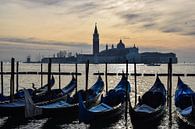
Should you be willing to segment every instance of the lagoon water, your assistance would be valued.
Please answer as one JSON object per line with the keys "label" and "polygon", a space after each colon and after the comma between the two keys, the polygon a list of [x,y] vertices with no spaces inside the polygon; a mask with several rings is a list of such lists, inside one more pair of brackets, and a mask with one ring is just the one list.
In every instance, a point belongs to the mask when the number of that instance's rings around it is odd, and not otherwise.
{"label": "lagoon water", "polygon": [[[78,122],[78,120],[73,121],[69,123],[64,122],[67,120],[62,120],[60,121],[49,118],[29,120],[19,120],[6,117],[2,117],[4,118],[0,118],[0,128],[27,129],[31,128],[36,129],[73,129],[77,128],[81,129],[90,128],[102,128],[117,129],[121,129],[126,128],[125,124],[124,117],[117,121],[109,125],[100,125],[97,127],[92,126],[83,124]],[[40,75],[19,75],[19,89],[27,88],[31,88],[33,82],[36,87],[40,87],[41,82],[40,81]],[[174,103],[173,106],[173,116],[171,124],[169,124],[168,112],[162,119],[161,122],[158,126],[154,127],[149,128],[164,129],[175,129],[179,128],[182,129],[186,129],[187,127],[182,125],[176,120],[174,110]],[[137,78],[138,96],[140,96],[152,86],[155,80],[155,76],[138,76]],[[167,66],[166,64],[159,66],[147,66],[143,64],[137,64],[137,73],[155,73],[153,74],[162,73],[167,73]],[[93,85],[97,78],[97,76],[92,74],[98,72],[104,72],[105,68],[105,64],[90,64],[89,71],[89,87]],[[195,73],[195,64],[173,64],[173,73],[185,73],[183,74],[191,73]],[[78,64],[78,72],[82,73],[82,75],[78,77],[78,89],[85,89],[85,64]],[[40,72],[40,64],[25,64],[21,63],[19,67],[19,72],[25,71],[25,72],[29,71]],[[124,64],[108,64],[108,72],[120,73],[126,69]],[[109,89],[115,87],[120,80],[121,76],[117,75],[118,76],[108,76],[108,83]],[[75,72],[75,64],[61,64],[61,72]],[[182,77],[182,80],[187,84],[193,89],[195,90],[195,77]],[[9,95],[9,89],[10,75],[4,75],[4,93]],[[129,75],[129,79],[131,86],[131,102],[134,106],[134,77]],[[61,75],[61,87],[65,86],[71,79],[71,76],[65,75]],[[166,88],[167,84],[167,77],[163,76],[159,76]],[[177,82],[177,78],[175,75],[173,78],[173,96]],[[58,64],[52,64],[52,72],[58,72]],[[10,72],[10,64],[4,64],[4,71]],[[129,64],[129,73],[133,73],[134,69],[132,64]],[[58,74],[55,77],[56,82],[54,88],[58,88]],[[43,64],[43,71],[47,73],[47,64]],[[128,128],[133,128],[130,121],[130,118],[128,118]],[[48,83],[47,82],[47,77],[45,74],[44,79],[44,84]],[[101,77],[104,79],[104,76]]]}

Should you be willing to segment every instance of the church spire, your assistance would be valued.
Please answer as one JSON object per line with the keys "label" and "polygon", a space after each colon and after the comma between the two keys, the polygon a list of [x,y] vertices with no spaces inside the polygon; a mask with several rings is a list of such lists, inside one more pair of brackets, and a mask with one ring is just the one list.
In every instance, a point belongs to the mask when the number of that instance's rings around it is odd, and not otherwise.
{"label": "church spire", "polygon": [[97,23],[95,23],[95,25],[94,34],[98,34]]}
{"label": "church spire", "polygon": [[95,55],[99,53],[99,36],[97,27],[97,23],[95,23],[95,27],[93,37],[93,55]]}

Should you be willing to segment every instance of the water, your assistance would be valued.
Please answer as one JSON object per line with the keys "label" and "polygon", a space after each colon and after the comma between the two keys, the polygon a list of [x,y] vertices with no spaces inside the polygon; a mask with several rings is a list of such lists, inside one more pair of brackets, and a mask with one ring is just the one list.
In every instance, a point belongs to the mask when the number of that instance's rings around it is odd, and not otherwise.
{"label": "water", "polygon": [[[95,127],[81,123],[76,120],[66,124],[65,120],[56,120],[51,118],[47,118],[36,120],[18,120],[11,118],[3,117],[5,118],[0,118],[0,128],[6,128],[4,129],[11,128],[15,129],[17,128],[26,129],[30,128],[39,129],[39,128],[44,129],[73,129],[78,128],[82,129],[89,128],[98,128],[121,129],[126,128],[124,119],[124,115],[121,119],[109,125],[103,125],[99,127]],[[40,80],[40,75],[19,75],[19,89],[26,88],[31,88],[33,82],[39,88],[41,83]],[[156,78],[152,76],[147,77],[139,76],[137,77],[138,95],[139,97],[150,88],[153,84]],[[167,73],[167,65],[155,66],[147,66],[140,63],[137,67],[137,73]],[[185,129],[186,127],[177,123],[174,113],[174,104],[173,106],[173,114],[172,125],[169,124],[168,113],[166,113],[161,122],[158,126],[151,128],[163,129],[167,129],[167,128],[171,129],[180,128]],[[89,73],[89,86],[93,85],[97,78],[98,77],[92,74],[96,72],[104,72],[105,64],[96,65],[98,64],[90,64]],[[173,73],[195,73],[195,64],[174,64],[173,67]],[[78,67],[78,71],[83,75],[78,77],[78,89],[85,89],[85,65],[79,63]],[[40,64],[20,64],[19,71],[32,71],[36,72],[40,71]],[[114,72],[118,73],[124,71],[125,71],[125,64],[108,64],[108,72]],[[115,87],[120,80],[121,76],[108,76],[108,83],[109,89]],[[69,64],[61,64],[61,72],[75,72],[75,65]],[[4,75],[4,93],[9,95],[9,89],[10,75]],[[195,77],[182,77],[182,80],[191,86],[191,88],[195,90],[195,80],[194,82]],[[131,96],[131,102],[134,106],[134,77],[129,75],[129,80],[131,84],[132,89]],[[71,79],[71,76],[63,75],[61,78],[61,87],[65,86]],[[58,72],[58,64],[52,64],[52,72]],[[177,81],[177,77],[173,77],[173,96]],[[10,71],[10,64],[4,64],[4,71]],[[160,78],[166,87],[167,81],[167,77],[160,77]],[[133,73],[134,69],[132,64],[129,64],[129,73]],[[58,75],[55,76],[56,82],[54,88],[58,88]],[[47,64],[43,64],[43,71],[47,73]],[[128,128],[133,128],[130,121],[130,118],[128,118]],[[45,85],[47,82],[47,76],[45,75],[43,80]]]}

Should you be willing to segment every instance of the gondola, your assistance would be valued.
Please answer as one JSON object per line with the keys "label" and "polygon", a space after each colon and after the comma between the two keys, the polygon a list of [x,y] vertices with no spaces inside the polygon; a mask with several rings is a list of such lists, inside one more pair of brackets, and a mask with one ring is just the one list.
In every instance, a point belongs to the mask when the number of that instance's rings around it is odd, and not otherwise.
{"label": "gondola", "polygon": [[177,88],[175,92],[175,100],[176,112],[177,118],[184,123],[186,123],[188,125],[195,127],[195,92],[186,84],[179,78],[181,77],[178,77],[178,81]]}
{"label": "gondola", "polygon": [[[55,89],[50,91],[52,92],[48,92],[44,94],[36,96],[37,97],[33,96],[34,100],[36,103],[37,104],[41,104],[56,101],[60,99],[62,99],[66,98],[68,94],[71,94],[76,87],[76,80],[73,76],[72,79],[69,84],[62,89]],[[0,104],[0,116],[9,116],[24,117],[25,107],[25,100],[23,97],[22,99],[18,99],[13,102],[9,103],[4,103]],[[29,92],[28,93],[30,96]]]}
{"label": "gondola", "polygon": [[117,86],[113,89],[109,90],[109,92],[104,96],[106,97],[102,97],[101,102],[101,103],[95,106],[91,107],[90,108],[85,105],[87,104],[84,104],[83,98],[80,94],[79,97],[79,121],[88,124],[101,124],[101,123],[106,121],[106,122],[110,121],[111,123],[113,118],[118,117],[118,119],[125,110],[126,87],[128,91],[127,91],[129,94],[130,90],[130,84],[125,76],[123,75],[120,81]]}
{"label": "gondola", "polygon": [[[49,83],[51,84],[47,84],[37,89],[30,89],[32,88],[27,89],[30,95],[32,96],[36,95],[40,95],[46,93],[48,89],[48,86],[53,87],[55,83],[55,78],[53,76],[53,74]],[[24,98],[24,93],[22,88],[21,90],[20,90],[16,93],[14,95],[14,99],[19,99]],[[3,103],[10,100],[10,96],[5,96],[1,94],[0,95],[0,103]]]}
{"label": "gondola", "polygon": [[129,111],[131,119],[132,125],[136,127],[137,126],[143,126],[150,125],[154,123],[158,123],[160,119],[163,115],[165,111],[166,99],[166,90],[163,84],[159,78],[158,75],[153,86],[145,93],[144,94],[141,98],[139,96],[139,101],[137,105],[133,108],[131,105],[131,103],[129,103]]}
{"label": "gondola", "polygon": [[28,98],[29,102],[27,102],[26,109],[28,114],[26,114],[27,117],[31,117],[35,115],[31,114],[34,112],[29,109],[35,108],[33,109],[35,110],[42,110],[42,114],[37,117],[54,117],[61,118],[65,119],[65,118],[69,119],[73,119],[77,117],[78,115],[78,110],[79,106],[78,101],[78,94],[82,94],[87,105],[91,105],[96,104],[97,101],[99,100],[104,88],[104,83],[100,75],[97,80],[93,86],[89,89],[87,91],[81,90],[74,94],[72,97],[70,96],[65,100],[61,100],[54,102],[41,105],[37,105],[35,106],[28,96]]}

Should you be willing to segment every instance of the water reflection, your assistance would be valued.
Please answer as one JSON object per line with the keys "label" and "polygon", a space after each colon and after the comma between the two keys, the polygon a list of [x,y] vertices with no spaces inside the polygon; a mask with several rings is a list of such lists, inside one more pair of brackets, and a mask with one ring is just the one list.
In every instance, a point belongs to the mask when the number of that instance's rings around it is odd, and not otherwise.
{"label": "water reflection", "polygon": [[2,126],[0,127],[3,129],[19,128],[21,127],[19,126],[23,126],[28,124],[29,120],[23,119],[22,118],[8,117],[4,122]]}
{"label": "water reflection", "polygon": [[[83,129],[90,128],[90,129],[95,128],[113,129],[120,128],[120,129],[125,128],[136,128],[137,127],[132,127],[131,122],[128,116],[128,122],[127,127],[125,125],[125,121],[123,117],[110,124],[92,125],[87,125],[80,123],[76,120],[68,122],[65,118],[61,119],[52,118],[48,118],[36,120],[24,120],[13,118],[0,118],[0,128],[6,129],[11,128],[30,128],[37,129],[35,128],[52,129],[72,129],[79,128]],[[180,122],[179,123],[173,114],[172,122],[169,122],[168,114],[167,112],[162,119],[159,125],[149,127],[149,129],[173,129],[177,128],[181,129],[185,129],[192,128],[187,126]],[[145,93],[153,84],[155,80],[155,77],[146,77],[139,76],[137,79],[138,97]],[[19,75],[19,82],[20,86],[19,89],[26,88],[30,88],[32,83],[35,83],[36,86],[40,85],[40,76],[36,75]],[[167,73],[167,65],[162,65],[158,67],[149,67],[142,65],[137,65],[137,73]],[[99,65],[90,65],[89,82],[89,86],[93,85],[97,77],[92,74],[96,72],[104,72],[105,64]],[[184,65],[178,64],[173,66],[173,73],[195,73],[195,65]],[[80,64],[78,66],[78,72],[82,72],[82,76],[77,77],[79,81],[78,84],[79,85],[78,89],[84,88],[85,84],[85,74],[84,65]],[[20,71],[40,71],[39,65],[33,64],[20,64]],[[108,72],[120,72],[125,71],[125,65],[108,64]],[[108,83],[109,89],[113,88],[117,84],[121,77],[119,76],[108,76]],[[193,89],[195,89],[195,84],[194,77],[182,77],[183,81],[187,83]],[[74,65],[63,64],[61,67],[61,72],[70,72],[74,71]],[[10,76],[6,75],[4,77],[4,93],[9,94],[9,82]],[[70,81],[71,77],[69,76],[61,76],[61,81],[62,79],[61,86],[66,85]],[[134,77],[129,75],[129,79],[132,87],[131,97],[134,97],[135,88],[134,85]],[[177,81],[177,77],[173,77],[173,96]],[[58,72],[58,65],[53,64],[52,67],[52,72]],[[159,77],[166,86],[167,82],[167,77]],[[10,71],[10,65],[4,65],[5,71]],[[133,74],[133,65],[129,65],[129,72]],[[55,76],[56,80],[56,84],[53,88],[58,88],[58,76]],[[44,68],[43,72],[47,72],[47,64],[44,64]],[[47,76],[44,76],[44,82],[42,83],[47,83]],[[134,98],[130,102],[134,105]],[[173,112],[174,110],[174,100],[173,102]],[[104,79],[104,76],[101,77]],[[148,128],[143,128],[146,129]]]}

